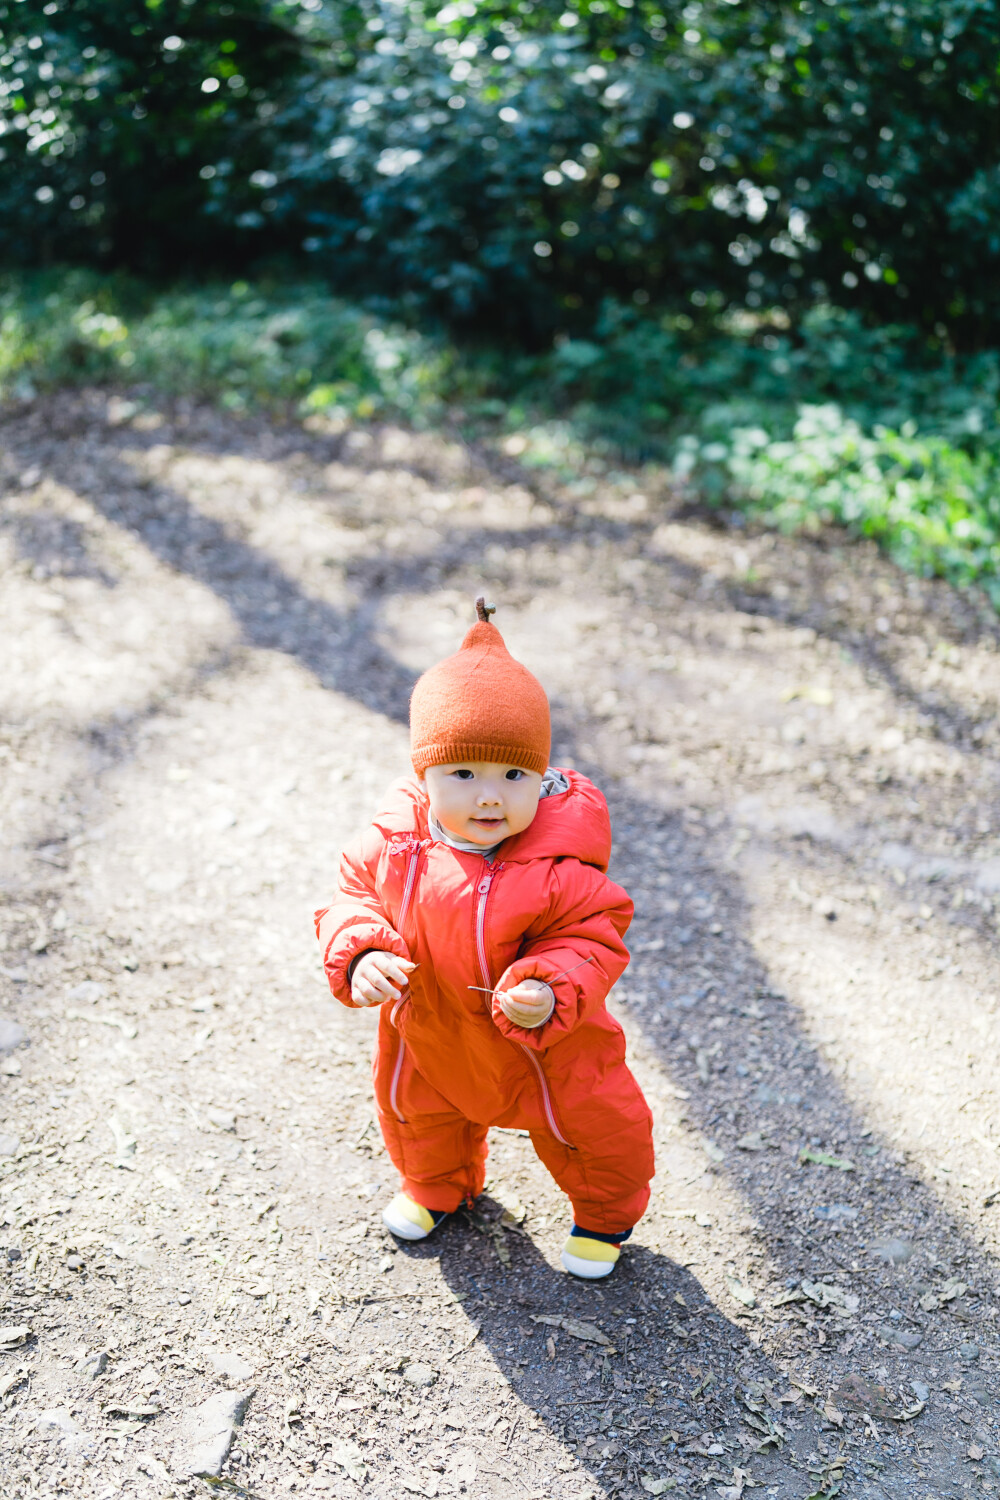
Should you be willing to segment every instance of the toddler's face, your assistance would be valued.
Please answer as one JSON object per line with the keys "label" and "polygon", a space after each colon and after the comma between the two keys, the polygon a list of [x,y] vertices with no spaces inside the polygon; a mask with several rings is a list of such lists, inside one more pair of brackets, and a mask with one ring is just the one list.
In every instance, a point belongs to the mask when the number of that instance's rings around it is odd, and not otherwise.
{"label": "toddler's face", "polygon": [[487,848],[526,829],[535,818],[541,789],[542,775],[505,764],[474,761],[427,767],[425,781],[432,812],[442,828],[456,836]]}

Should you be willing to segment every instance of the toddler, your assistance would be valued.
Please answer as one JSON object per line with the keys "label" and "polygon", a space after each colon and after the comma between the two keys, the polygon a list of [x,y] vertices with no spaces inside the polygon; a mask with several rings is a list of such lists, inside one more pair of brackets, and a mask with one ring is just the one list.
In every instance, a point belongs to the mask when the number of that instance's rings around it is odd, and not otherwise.
{"label": "toddler", "polygon": [[347,1006],[381,1006],[373,1083],[383,1140],[402,1180],[401,1191],[383,1212],[384,1224],[401,1239],[418,1240],[483,1190],[489,1127],[526,1129],[540,1158],[572,1202],[574,1225],[561,1253],[565,1270],[590,1280],[611,1274],[627,1235],[646,1209],[653,1166],[650,1111],[625,1061],[624,1035],[605,1007],[606,996],[629,962],[623,939],[633,912],[631,900],[606,874],[612,836],[605,799],[586,776],[550,767],[549,703],[539,681],[510,655],[483,599],[459,651],[421,676],[410,700],[411,756],[416,775],[392,785],[370,829],[342,856],[338,894],[315,918],[331,992]]}

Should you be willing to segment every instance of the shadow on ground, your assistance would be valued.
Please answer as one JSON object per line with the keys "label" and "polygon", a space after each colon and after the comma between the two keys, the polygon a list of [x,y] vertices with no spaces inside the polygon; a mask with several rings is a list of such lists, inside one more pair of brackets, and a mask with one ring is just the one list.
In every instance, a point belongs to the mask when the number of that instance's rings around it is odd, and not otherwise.
{"label": "shadow on ground", "polygon": [[[615,874],[633,893],[639,913],[628,1012],[654,1057],[684,1096],[683,1122],[710,1146],[707,1172],[737,1196],[752,1220],[755,1265],[712,1271],[713,1296],[690,1270],[642,1244],[630,1250],[612,1284],[596,1293],[554,1272],[527,1235],[505,1234],[511,1266],[498,1260],[494,1235],[456,1221],[434,1243],[402,1253],[437,1260],[448,1287],[481,1306],[480,1338],[523,1402],[546,1422],[608,1493],[656,1477],[668,1457],[671,1478],[741,1487],[732,1470],[748,1467],[766,1484],[781,1486],[814,1455],[816,1494],[834,1495],[839,1453],[853,1481],[877,1480],[891,1500],[932,1484],[935,1496],[964,1493],[961,1444],[940,1406],[914,1424],[854,1415],[835,1392],[860,1368],[895,1414],[915,1401],[911,1381],[922,1372],[961,1381],[992,1424],[993,1373],[969,1376],[974,1356],[962,1358],[963,1323],[922,1316],[919,1302],[952,1275],[968,1286],[989,1286],[994,1266],[930,1188],[897,1160],[818,1059],[795,1004],[778,990],[754,950],[742,883],[663,801],[637,794],[585,749],[592,725],[585,714],[564,709],[560,738],[578,764],[609,790],[617,842]],[[363,603],[350,613],[309,595],[274,561],[165,485],[140,483],[128,462],[109,459],[107,488],[87,497],[111,522],[129,531],[163,562],[201,582],[227,604],[250,646],[284,652],[302,662],[322,684],[400,722],[414,677],[378,640],[379,609],[394,593],[478,585],[484,546],[555,551],[572,538],[644,557],[655,573],[642,608],[669,577],[696,594],[706,576],[686,560],[648,553],[655,522],[581,521],[569,507],[553,525],[469,531],[443,551],[431,542],[424,556],[366,558],[352,570]],[[657,916],[657,876],[669,872],[716,896],[728,919],[724,946]],[[926,703],[883,652],[867,643],[863,658],[892,694],[953,727],[967,755],[977,720],[940,695]],[[731,606],[812,627],[853,648],[856,634],[808,608],[730,590]],[[42,527],[21,537],[22,550],[54,571],[81,555],[78,535]],[[597,1320],[617,1345],[614,1355],[534,1316]],[[739,1287],[753,1285],[757,1307],[723,1313],[726,1273]],[[724,1035],[727,1055],[753,1057],[755,1077],[716,1064],[712,1048]],[[801,1164],[801,1150],[852,1159],[852,1172]],[[52,441],[52,474],[72,488],[72,457]],[[490,567],[497,584],[524,587],[532,575],[506,573],[502,563]],[[800,1372],[800,1387],[786,1387],[788,1373]],[[736,1427],[749,1411],[759,1422]]]}

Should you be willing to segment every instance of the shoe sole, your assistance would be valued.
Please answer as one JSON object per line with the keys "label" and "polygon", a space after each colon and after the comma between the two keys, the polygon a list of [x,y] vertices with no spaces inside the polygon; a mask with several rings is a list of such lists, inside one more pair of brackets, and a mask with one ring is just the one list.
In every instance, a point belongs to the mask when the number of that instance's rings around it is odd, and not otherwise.
{"label": "shoe sole", "polygon": [[428,1237],[434,1230],[425,1230],[418,1225],[408,1220],[394,1220],[387,1214],[383,1212],[382,1221],[387,1229],[398,1238],[409,1241],[419,1241]]}
{"label": "shoe sole", "polygon": [[582,1279],[603,1279],[611,1274],[618,1262],[614,1261],[594,1261],[574,1256],[563,1250],[561,1254],[561,1262],[566,1271],[575,1276]]}

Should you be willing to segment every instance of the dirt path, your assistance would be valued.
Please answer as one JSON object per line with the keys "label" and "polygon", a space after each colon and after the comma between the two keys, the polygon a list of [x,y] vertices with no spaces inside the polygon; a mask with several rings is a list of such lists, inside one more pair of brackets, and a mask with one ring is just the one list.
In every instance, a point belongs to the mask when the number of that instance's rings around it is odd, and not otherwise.
{"label": "dirt path", "polygon": [[[501,457],[398,431],[309,434],[189,411],[153,414],[95,396],[46,402],[0,419],[0,716],[0,1494],[163,1497],[206,1495],[204,1439],[224,1451],[233,1411],[246,1409],[221,1473],[230,1494],[576,1500],[605,1495],[933,1498],[1000,1489],[997,1055],[998,629],[968,598],[902,577],[868,551],[715,527],[644,477],[591,472],[557,484]],[[594,774],[613,804],[617,875],[637,899],[633,965],[612,1001],[657,1117],[659,1168],[652,1207],[612,1283],[589,1290],[556,1271],[567,1210],[519,1134],[495,1133],[487,1197],[424,1247],[399,1248],[379,1228],[392,1174],[373,1128],[367,1068],[374,1019],[338,1008],[322,985],[309,917],[330,891],[339,845],[364,824],[381,787],[406,768],[405,701],[415,673],[455,646],[479,590],[495,595],[507,640],[551,690],[558,759]]]}

